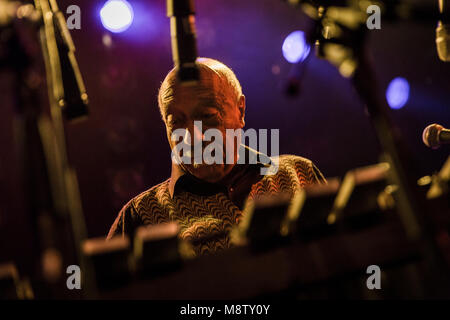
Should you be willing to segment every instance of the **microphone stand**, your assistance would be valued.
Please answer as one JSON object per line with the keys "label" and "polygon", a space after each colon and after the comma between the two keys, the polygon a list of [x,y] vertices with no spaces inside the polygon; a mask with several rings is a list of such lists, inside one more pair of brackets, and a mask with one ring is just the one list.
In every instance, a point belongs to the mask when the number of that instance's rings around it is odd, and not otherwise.
{"label": "microphone stand", "polygon": [[70,166],[67,155],[65,139],[63,115],[70,121],[87,115],[88,97],[75,56],[75,47],[72,40],[63,15],[59,9],[55,0],[35,0],[36,9],[42,12],[43,24],[40,29],[40,41],[43,53],[46,69],[51,116],[55,141],[53,145],[53,151],[55,160],[49,171],[53,173],[53,192],[57,194],[55,204],[57,211],[67,216],[70,220],[72,231],[74,249],[82,272],[83,280],[83,292],[88,299],[96,296],[96,290],[92,267],[82,253],[82,244],[87,238],[87,233],[83,213],[77,178],[75,170]]}
{"label": "microphone stand", "polygon": [[[419,193],[416,181],[408,172],[412,164],[411,159],[408,155],[399,132],[395,130],[389,117],[389,109],[377,83],[373,65],[369,58],[366,45],[367,31],[365,20],[359,21],[360,17],[356,15],[352,25],[338,20],[335,7],[334,16],[327,16],[327,7],[319,6],[314,17],[315,25],[310,38],[311,42],[316,44],[316,51],[319,57],[326,59],[338,67],[341,74],[351,79],[354,87],[365,105],[368,114],[374,127],[379,142],[383,150],[383,160],[389,163],[392,182],[398,186],[397,199],[399,217],[407,236],[412,242],[417,244],[423,256],[428,263],[429,273],[434,279],[435,288],[443,288],[448,282],[448,277],[443,275],[448,274],[448,267],[444,260],[431,231],[431,225],[429,219],[426,215],[427,210],[423,194]],[[328,53],[336,48],[326,49],[329,44],[350,49],[342,59],[338,61]],[[340,30],[334,36],[333,32],[336,28]]]}
{"label": "microphone stand", "polygon": [[[69,164],[66,148],[63,115],[70,120],[85,115],[87,111],[87,95],[74,54],[74,46],[62,14],[59,10],[55,0],[35,0],[32,14],[19,19],[19,14],[14,13],[4,24],[0,25],[0,32],[7,36],[1,38],[8,54],[0,56],[0,67],[14,70],[16,76],[14,86],[16,113],[15,130],[21,159],[23,160],[25,196],[33,231],[33,250],[31,254],[35,264],[30,271],[37,298],[50,298],[73,297],[80,293],[67,289],[66,284],[66,268],[71,264],[78,264],[81,269],[83,295],[88,298],[96,295],[96,290],[91,269],[81,252],[81,246],[87,235],[75,170]],[[36,68],[39,49],[29,50],[40,43],[45,64],[50,110],[50,120],[45,114],[39,99],[39,84],[29,80],[36,79]],[[39,41],[36,41],[35,27],[39,28]],[[31,29],[21,21],[32,22]],[[32,5],[26,5],[29,12]]]}

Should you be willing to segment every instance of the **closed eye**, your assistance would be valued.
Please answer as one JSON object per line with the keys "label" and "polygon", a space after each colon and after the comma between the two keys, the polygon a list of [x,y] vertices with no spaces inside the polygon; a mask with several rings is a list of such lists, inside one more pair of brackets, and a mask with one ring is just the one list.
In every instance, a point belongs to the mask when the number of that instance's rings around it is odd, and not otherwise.
{"label": "closed eye", "polygon": [[202,117],[206,119],[209,119],[217,116],[217,113],[207,113],[209,114],[204,114]]}
{"label": "closed eye", "polygon": [[182,120],[178,117],[171,115],[170,114],[167,118],[167,122],[170,127],[174,127],[178,126],[182,124]]}

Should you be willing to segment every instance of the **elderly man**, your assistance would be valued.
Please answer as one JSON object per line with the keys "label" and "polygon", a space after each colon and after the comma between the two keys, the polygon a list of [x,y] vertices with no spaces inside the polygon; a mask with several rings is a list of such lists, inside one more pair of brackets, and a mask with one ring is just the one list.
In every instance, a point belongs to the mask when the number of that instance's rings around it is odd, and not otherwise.
{"label": "elderly man", "polygon": [[[111,228],[108,235],[108,239],[116,235],[131,234],[140,226],[175,221],[180,225],[180,237],[191,242],[197,254],[210,253],[231,246],[228,235],[229,230],[241,220],[244,201],[263,195],[275,196],[280,193],[292,194],[301,188],[309,184],[326,182],[321,173],[310,160],[298,156],[284,155],[272,158],[240,144],[236,139],[224,139],[223,156],[232,148],[234,152],[231,161],[202,162],[194,161],[180,161],[180,157],[172,156],[172,169],[170,178],[135,197],[123,207]],[[177,78],[175,69],[169,72],[161,86],[158,97],[159,108],[165,125],[170,146],[174,150],[178,142],[172,136],[177,129],[184,129],[186,134],[183,140],[188,145],[194,145],[204,141],[204,131],[213,128],[218,130],[225,138],[227,129],[241,130],[245,124],[245,99],[240,84],[232,70],[219,61],[207,58],[199,58],[197,62],[200,76],[198,83],[192,86],[181,85]],[[271,166],[273,161],[277,163],[275,174],[261,175],[261,168]],[[192,153],[185,152],[183,159],[193,159]],[[245,155],[248,160],[244,163],[239,160],[240,155]],[[199,128],[197,121],[203,125]]]}

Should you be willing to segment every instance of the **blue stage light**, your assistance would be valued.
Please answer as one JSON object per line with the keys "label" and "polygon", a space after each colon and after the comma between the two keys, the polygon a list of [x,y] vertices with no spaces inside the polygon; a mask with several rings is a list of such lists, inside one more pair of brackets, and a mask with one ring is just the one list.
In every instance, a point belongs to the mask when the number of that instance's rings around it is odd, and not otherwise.
{"label": "blue stage light", "polygon": [[127,1],[123,0],[108,0],[104,5],[100,11],[100,15],[103,26],[108,30],[115,33],[119,33],[124,31],[128,29],[131,25],[133,21],[134,15],[132,6]]}
{"label": "blue stage light", "polygon": [[297,63],[303,61],[308,55],[310,51],[310,46],[306,42],[305,36],[304,32],[300,31],[294,31],[287,36],[283,43],[282,48],[283,55],[288,62],[293,63]]}
{"label": "blue stage light", "polygon": [[410,90],[410,86],[407,80],[401,77],[397,77],[391,81],[386,91],[386,98],[389,105],[392,109],[399,109],[403,107],[407,102],[409,98]]}

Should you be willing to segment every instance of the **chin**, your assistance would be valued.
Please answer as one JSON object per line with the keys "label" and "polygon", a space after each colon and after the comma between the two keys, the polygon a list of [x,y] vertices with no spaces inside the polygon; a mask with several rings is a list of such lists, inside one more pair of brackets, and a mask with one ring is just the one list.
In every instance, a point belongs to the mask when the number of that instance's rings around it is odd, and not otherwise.
{"label": "chin", "polygon": [[214,164],[212,165],[200,165],[196,166],[190,165],[189,168],[189,172],[197,178],[203,180],[210,182],[214,182],[218,181],[226,175],[224,165],[220,165]]}

